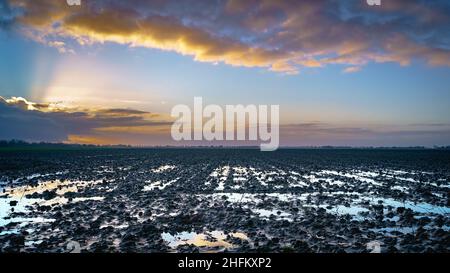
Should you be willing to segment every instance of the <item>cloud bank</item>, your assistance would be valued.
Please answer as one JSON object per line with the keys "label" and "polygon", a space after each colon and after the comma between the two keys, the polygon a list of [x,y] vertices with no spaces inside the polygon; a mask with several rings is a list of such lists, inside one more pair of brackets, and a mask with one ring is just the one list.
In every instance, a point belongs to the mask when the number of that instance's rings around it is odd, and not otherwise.
{"label": "cloud bank", "polygon": [[305,67],[323,67],[333,64],[341,64],[345,73],[357,72],[368,63],[393,62],[408,66],[412,61],[420,60],[431,66],[450,66],[450,2],[445,0],[397,0],[383,1],[381,6],[368,6],[365,0],[336,1],[328,0],[245,0],[217,0],[155,1],[133,0],[128,1],[110,0],[82,1],[82,6],[68,6],[65,1],[41,0],[6,0],[1,15],[3,24],[13,25],[19,31],[62,52],[73,52],[71,46],[74,42],[83,45],[108,42],[172,51],[193,57],[197,61],[228,64],[232,66],[257,67],[294,75]]}
{"label": "cloud bank", "polygon": [[[255,142],[234,142],[214,141],[176,142],[172,140],[170,133],[172,121],[164,118],[164,115],[131,109],[80,109],[63,107],[57,104],[30,102],[23,98],[14,98],[7,99],[0,97],[0,140],[18,139],[33,142],[60,142],[90,144],[124,144],[154,146],[159,145],[222,145],[226,146],[243,145],[260,145]],[[342,146],[417,146],[450,145],[450,124],[435,123],[425,124],[411,124],[403,126],[346,126],[316,122],[314,123],[284,124],[280,125],[280,141],[282,146],[321,146],[325,145]]]}
{"label": "cloud bank", "polygon": [[[0,139],[4,140],[17,139],[35,142],[69,142],[78,143],[109,144],[128,143],[135,144],[146,143],[150,145],[172,123],[163,119],[160,115],[147,112],[130,109],[82,109],[68,108],[46,103],[42,104],[30,102],[23,98],[15,98],[7,99],[0,97]],[[163,140],[167,140],[166,134]]]}
{"label": "cloud bank", "polygon": [[316,122],[310,123],[287,124],[280,127],[280,142],[285,146],[348,146],[365,147],[372,146],[389,147],[396,146],[400,147],[411,146],[424,146],[428,147],[439,146],[448,146],[450,143],[450,124],[431,123],[427,124],[410,124],[401,126],[397,125],[381,125],[349,126]]}

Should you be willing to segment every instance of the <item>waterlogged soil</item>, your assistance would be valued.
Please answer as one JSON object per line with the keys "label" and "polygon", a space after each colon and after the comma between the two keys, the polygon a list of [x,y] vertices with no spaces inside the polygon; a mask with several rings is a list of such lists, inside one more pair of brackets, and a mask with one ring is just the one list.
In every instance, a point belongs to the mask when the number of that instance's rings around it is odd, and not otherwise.
{"label": "waterlogged soil", "polygon": [[0,152],[0,252],[328,252],[450,252],[450,152],[435,150],[322,150],[292,149],[266,153],[251,149],[100,149],[71,151],[32,151]]}

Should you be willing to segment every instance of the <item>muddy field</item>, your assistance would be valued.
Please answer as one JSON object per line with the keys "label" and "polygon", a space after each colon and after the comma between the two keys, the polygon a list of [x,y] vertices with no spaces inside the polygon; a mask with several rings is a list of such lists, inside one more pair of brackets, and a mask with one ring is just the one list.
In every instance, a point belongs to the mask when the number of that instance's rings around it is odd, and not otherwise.
{"label": "muddy field", "polygon": [[431,150],[282,150],[270,153],[249,149],[99,149],[68,151],[30,151],[0,152],[0,252],[280,252],[450,252],[450,151]]}

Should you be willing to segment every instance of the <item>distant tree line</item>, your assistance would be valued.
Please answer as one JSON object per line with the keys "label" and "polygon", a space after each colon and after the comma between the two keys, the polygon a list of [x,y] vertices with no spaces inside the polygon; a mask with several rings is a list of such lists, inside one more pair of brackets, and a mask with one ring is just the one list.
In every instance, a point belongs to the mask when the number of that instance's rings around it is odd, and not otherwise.
{"label": "distant tree line", "polygon": [[26,148],[30,147],[30,148],[34,147],[41,148],[98,148],[102,147],[109,148],[107,147],[116,148],[128,148],[132,146],[128,145],[105,145],[83,144],[75,144],[59,143],[37,142],[27,142],[27,141],[12,139],[14,140],[0,140],[0,148],[20,148],[22,147]]}
{"label": "distant tree line", "polygon": [[[147,148],[150,146],[115,145],[106,145],[84,144],[51,143],[47,142],[29,142],[22,140],[14,140],[0,140],[0,148],[69,148],[138,148]],[[450,150],[450,146],[434,146],[431,148],[422,146],[400,147],[370,147],[372,146],[364,147],[338,146],[308,146],[296,147],[292,146],[290,147],[281,147],[281,149],[349,149],[411,149],[416,150],[427,149]],[[248,146],[216,146],[212,145],[208,146],[172,146],[169,145],[165,146],[156,146],[159,148],[210,148],[214,149],[221,148],[257,148],[255,145],[254,147]]]}

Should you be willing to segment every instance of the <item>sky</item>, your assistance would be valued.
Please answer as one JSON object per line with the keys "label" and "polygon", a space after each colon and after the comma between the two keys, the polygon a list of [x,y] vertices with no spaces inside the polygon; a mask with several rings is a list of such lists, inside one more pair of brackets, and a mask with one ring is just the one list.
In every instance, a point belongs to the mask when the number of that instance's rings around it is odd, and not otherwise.
{"label": "sky", "polygon": [[202,97],[205,104],[280,105],[280,138],[282,146],[419,146],[450,145],[450,2],[445,0],[383,0],[381,6],[370,6],[363,0],[336,1],[328,0],[301,1],[217,0],[153,1],[81,0],[81,6],[69,6],[65,0],[0,0],[0,139],[97,144],[176,145],[170,136],[172,106],[179,104],[193,105],[194,97]]}

